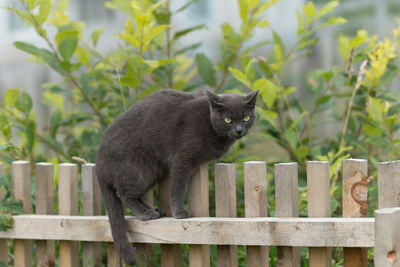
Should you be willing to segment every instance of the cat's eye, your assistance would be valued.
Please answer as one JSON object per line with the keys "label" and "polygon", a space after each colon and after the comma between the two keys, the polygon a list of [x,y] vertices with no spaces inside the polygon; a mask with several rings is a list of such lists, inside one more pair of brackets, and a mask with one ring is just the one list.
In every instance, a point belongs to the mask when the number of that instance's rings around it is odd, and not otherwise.
{"label": "cat's eye", "polygon": [[250,120],[250,116],[246,116],[243,118],[243,122],[244,121],[246,122]]}
{"label": "cat's eye", "polygon": [[232,119],[227,117],[225,119],[224,117],[224,122],[228,124],[232,123]]}

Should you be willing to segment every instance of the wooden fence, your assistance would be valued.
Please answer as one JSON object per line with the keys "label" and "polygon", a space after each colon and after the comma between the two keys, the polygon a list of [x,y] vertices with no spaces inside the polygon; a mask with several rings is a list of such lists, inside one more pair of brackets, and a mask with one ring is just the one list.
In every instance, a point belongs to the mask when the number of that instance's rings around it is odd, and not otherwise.
{"label": "wooden fence", "polygon": [[[300,266],[299,247],[309,247],[309,261],[311,267],[331,266],[331,247],[344,247],[344,266],[367,266],[367,248],[375,247],[375,267],[400,266],[399,252],[400,246],[400,208],[391,208],[400,206],[400,161],[380,163],[378,171],[379,199],[379,210],[375,212],[375,218],[367,218],[368,177],[366,160],[348,159],[343,162],[343,218],[330,218],[330,193],[329,166],[328,162],[310,161],[307,166],[308,218],[299,218],[298,163],[283,163],[274,165],[274,177],[276,197],[276,217],[267,218],[267,183],[265,162],[244,162],[244,190],[245,218],[237,218],[236,173],[235,164],[215,164],[215,195],[216,217],[209,217],[209,187],[208,166],[202,166],[193,179],[189,191],[189,207],[194,217],[182,220],[167,217],[150,221],[140,221],[128,216],[129,238],[137,247],[139,266],[151,266],[154,255],[153,243],[161,243],[161,264],[166,267],[182,267],[181,244],[189,244],[189,267],[210,266],[210,245],[217,245],[217,266],[237,267],[237,245],[245,245],[247,266],[254,267],[269,265],[268,246],[278,246],[278,266]],[[69,163],[59,164],[57,173],[53,173],[55,165],[47,163],[35,164],[35,180],[31,178],[31,164],[26,161],[16,161],[12,163],[13,191],[15,199],[22,201],[25,214],[14,216],[13,228],[0,233],[0,261],[7,262],[12,258],[16,267],[32,267],[33,239],[36,244],[36,266],[72,266],[79,266],[79,241],[83,250],[83,266],[101,266],[104,245],[100,242],[107,242],[107,267],[121,266],[121,261],[113,246],[108,220],[102,213],[100,192],[94,172],[94,164],[82,164],[82,179],[78,174],[78,165]],[[169,213],[168,201],[167,178],[160,186],[158,199],[162,209]],[[35,215],[32,211],[31,184],[36,186]],[[58,199],[58,214],[54,215],[53,202]],[[59,242],[59,259],[56,260],[55,242]],[[6,239],[12,239],[8,246],[13,248],[13,254],[8,249]],[[151,203],[153,199],[152,192],[146,196]],[[53,193],[57,183],[58,197]]]}

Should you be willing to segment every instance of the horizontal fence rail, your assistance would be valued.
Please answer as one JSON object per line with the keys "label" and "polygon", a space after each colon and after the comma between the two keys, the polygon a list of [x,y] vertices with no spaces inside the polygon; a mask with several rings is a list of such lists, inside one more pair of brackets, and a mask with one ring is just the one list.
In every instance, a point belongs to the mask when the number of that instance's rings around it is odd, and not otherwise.
{"label": "horizontal fence rail", "polygon": [[[378,206],[380,210],[375,211],[375,218],[367,218],[368,202],[368,185],[371,179],[368,175],[368,162],[361,159],[347,159],[343,161],[342,198],[343,218],[331,218],[329,162],[309,161],[306,166],[307,176],[308,218],[299,218],[298,163],[280,163],[272,166],[273,181],[267,179],[267,164],[261,161],[244,162],[243,168],[243,184],[236,181],[236,165],[222,163],[215,165],[215,207],[216,217],[209,217],[210,207],[209,186],[214,183],[208,177],[209,166],[204,165],[197,171],[189,186],[188,198],[189,208],[194,217],[182,220],[166,217],[149,221],[141,221],[132,216],[127,216],[129,241],[136,243],[138,266],[154,267],[154,244],[160,244],[161,267],[183,267],[182,244],[189,244],[188,261],[190,267],[210,267],[210,245],[217,245],[217,267],[236,267],[238,263],[238,246],[245,246],[247,266],[267,267],[270,263],[269,252],[270,247],[277,247],[276,267],[300,266],[299,247],[309,247],[309,263],[311,267],[332,266],[332,247],[343,247],[343,266],[366,267],[368,263],[367,248],[375,247],[374,257],[375,267],[400,266],[400,208],[394,208],[400,206],[400,161],[386,162],[378,164]],[[100,266],[105,263],[110,267],[119,267],[123,264],[113,244],[108,218],[105,214],[93,164],[80,165],[68,163],[56,165],[48,163],[31,164],[27,161],[14,161],[11,166],[14,198],[22,202],[25,214],[13,216],[13,227],[0,233],[0,262],[7,262],[11,259],[16,267],[31,267],[36,260],[36,266],[52,266],[56,263],[62,267],[89,266]],[[145,197],[150,204],[157,203],[170,217],[169,196],[169,179],[165,178],[160,184],[155,196],[151,190]],[[275,185],[276,217],[267,217],[268,198],[268,186]],[[244,218],[237,218],[237,190],[244,190]],[[103,248],[102,242],[107,242],[107,253]],[[0,197],[4,197],[4,192],[0,187]],[[5,169],[0,163],[0,173]],[[35,195],[30,192],[36,186]],[[8,238],[14,242],[6,242]]]}
{"label": "horizontal fence rail", "polygon": [[[129,232],[129,238],[132,242],[147,243],[176,244],[200,244],[225,245],[271,246],[322,247],[374,247],[374,218],[259,218],[219,218],[199,217],[179,220],[172,218],[163,218],[147,221],[141,221],[131,217],[127,217]],[[66,216],[44,215],[19,215],[14,217],[14,227],[6,232],[0,232],[0,238],[19,239],[83,241],[103,241],[108,242],[112,241],[111,232],[107,216]]]}

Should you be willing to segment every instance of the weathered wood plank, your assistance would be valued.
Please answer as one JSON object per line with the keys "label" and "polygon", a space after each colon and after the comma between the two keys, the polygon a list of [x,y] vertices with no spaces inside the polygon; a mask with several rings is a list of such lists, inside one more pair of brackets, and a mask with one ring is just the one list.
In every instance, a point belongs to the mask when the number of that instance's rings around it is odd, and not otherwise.
{"label": "weathered wood plank", "polygon": [[[209,181],[208,168],[208,164],[203,164],[192,178],[188,191],[188,195],[189,209],[191,213],[192,217],[205,217],[209,216],[209,191],[208,187]],[[209,245],[189,245],[189,267],[210,267],[210,249]]]}
{"label": "weathered wood plank", "polygon": [[[78,213],[78,166],[75,164],[68,163],[64,163],[59,165],[59,184],[58,197],[59,215],[77,215]],[[60,243],[60,265],[64,267],[77,267],[79,264],[78,247],[78,243],[73,241],[66,241],[62,240]],[[85,233],[81,228],[79,232],[81,234]],[[61,221],[61,229],[65,226]]]}
{"label": "weathered wood plank", "polygon": [[[142,267],[153,267],[155,266],[154,257],[154,246],[153,244],[143,243],[135,243],[136,251],[136,257],[137,263],[136,261],[137,266]],[[153,206],[154,200],[154,190],[152,189],[146,193],[143,198],[149,205]]]}
{"label": "weathered wood plank", "polygon": [[[22,201],[23,205],[23,209],[26,214],[32,213],[31,190],[31,169],[30,162],[26,161],[14,161],[12,164],[13,188],[14,199]],[[14,267],[27,267],[32,266],[32,240],[14,240]]]}
{"label": "weathered wood plank", "polygon": [[[8,264],[8,251],[7,240],[3,239],[0,239],[0,262],[2,262]],[[0,187],[0,201],[3,200],[3,199],[5,195],[5,191],[4,189]],[[0,161],[0,175],[2,175],[5,173],[3,164]]]}
{"label": "weathered wood plank", "polygon": [[[266,217],[256,218],[191,218],[180,220],[168,217],[149,221],[141,221],[131,217],[127,217],[130,241],[146,243],[178,244],[242,245],[267,246],[332,247],[374,247],[374,218],[270,218]],[[92,241],[100,241],[111,242],[112,238],[107,216],[73,216],[39,215],[19,215],[14,217],[14,227],[4,232],[0,232],[0,238],[15,239],[60,240]]]}
{"label": "weathered wood plank", "polygon": [[[215,199],[216,217],[237,217],[236,196],[236,169],[235,164],[230,164],[222,163],[215,165]],[[238,265],[237,256],[237,246],[217,246],[217,267],[235,267]]]}
{"label": "weathered wood plank", "polygon": [[[267,190],[266,169],[266,163],[261,161],[244,162],[244,182],[245,216],[250,218],[255,217],[263,217],[267,215],[266,194]],[[269,258],[268,247],[264,247],[246,246],[246,258],[248,266],[261,267],[267,267],[269,264]]]}
{"label": "weathered wood plank", "polygon": [[375,266],[384,267],[394,267],[392,266],[400,267],[400,230],[399,232],[400,224],[400,208],[386,208],[386,209],[375,210],[376,225],[375,226],[375,239],[374,262]]}
{"label": "weathered wood plank", "polygon": [[[343,163],[343,217],[363,217],[367,216],[368,198],[368,167],[367,160],[363,159],[346,159]],[[344,267],[367,267],[368,261],[367,249],[355,246],[352,248],[344,248]]]}
{"label": "weathered wood plank", "polygon": [[[298,201],[299,197],[298,192],[298,163],[281,163],[279,164],[275,164],[274,168],[275,178],[275,186],[276,208],[276,217],[298,217],[299,212]],[[278,247],[278,266],[283,267],[295,267],[300,266],[300,260],[299,249],[291,247],[283,246],[285,247]]]}
{"label": "weathered wood plank", "polygon": [[[307,161],[307,183],[308,205],[308,217],[330,217],[330,191],[329,168],[329,162],[313,161]],[[310,267],[331,267],[331,248],[315,248],[311,247],[309,250],[309,261]]]}
{"label": "weathered wood plank", "polygon": [[[182,253],[181,246],[176,244],[167,245],[161,244],[161,263],[162,267],[182,267]],[[170,201],[170,186],[169,177],[167,177],[163,180],[159,182],[159,197],[160,209],[164,211],[167,216],[171,216]]]}
{"label": "weathered wood plank", "polygon": [[389,162],[385,162],[379,163],[378,168],[378,205],[379,209],[386,208],[396,207],[400,207],[400,161],[393,161]]}
{"label": "weathered wood plank", "polygon": [[[101,215],[101,193],[100,189],[95,172],[95,164],[90,163],[82,165],[82,183],[83,205],[83,215],[86,216]],[[101,266],[102,262],[101,247],[101,243],[83,242],[83,266],[87,267],[96,266]]]}
{"label": "weathered wood plank", "polygon": [[[36,167],[36,214],[54,214],[54,196],[53,192],[54,188],[54,176],[53,172],[54,168],[53,164],[49,163],[37,163],[35,169]],[[55,243],[51,240],[46,241],[37,241],[37,266],[42,267],[50,267],[55,265]]]}
{"label": "weathered wood plank", "polygon": [[107,266],[110,267],[120,267],[122,266],[122,262],[117,250],[116,249],[113,243],[108,243],[107,248]]}

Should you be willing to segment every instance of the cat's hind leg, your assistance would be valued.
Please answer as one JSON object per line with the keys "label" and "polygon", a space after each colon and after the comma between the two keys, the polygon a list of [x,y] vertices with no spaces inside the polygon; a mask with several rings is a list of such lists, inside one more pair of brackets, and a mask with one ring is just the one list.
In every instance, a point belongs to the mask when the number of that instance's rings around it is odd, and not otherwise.
{"label": "cat's hind leg", "polygon": [[[153,209],[142,197],[138,199],[140,200],[139,201],[141,204],[149,209]],[[158,208],[154,208],[155,212],[156,210],[160,215],[160,217],[162,217],[166,216],[166,213],[160,209]]]}
{"label": "cat's hind leg", "polygon": [[131,198],[133,197],[125,199],[125,202],[128,207],[133,213],[134,217],[135,216],[141,220],[149,220],[156,219],[160,217],[161,217],[160,213],[154,209],[148,206],[143,205],[142,200],[141,198]]}

